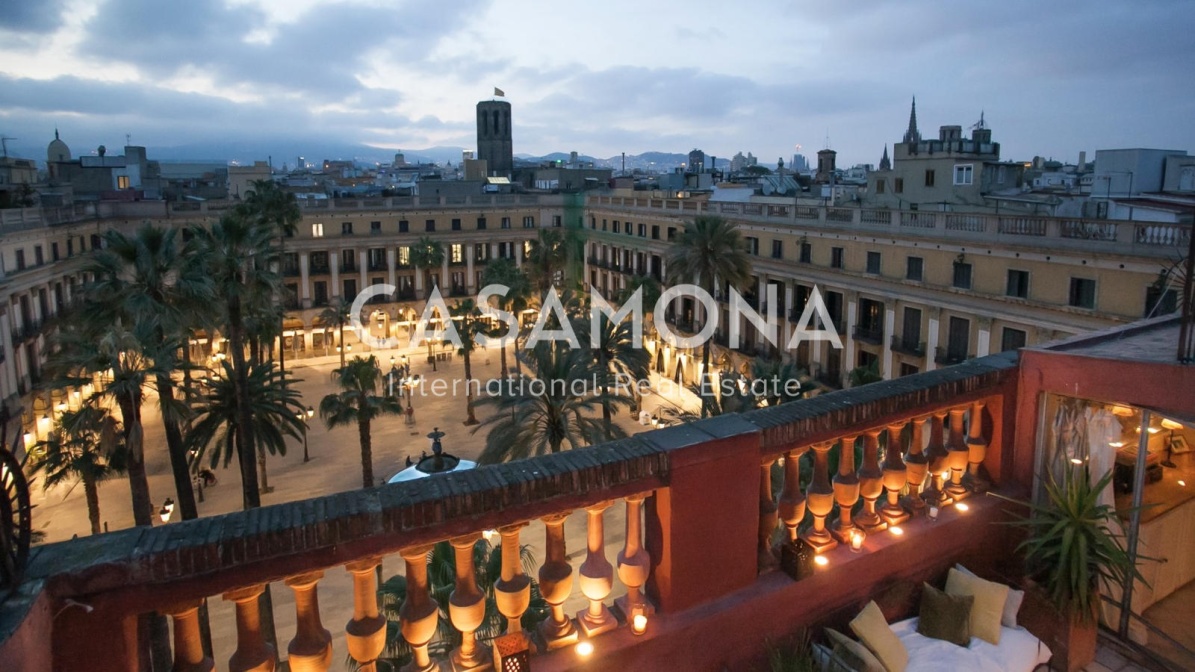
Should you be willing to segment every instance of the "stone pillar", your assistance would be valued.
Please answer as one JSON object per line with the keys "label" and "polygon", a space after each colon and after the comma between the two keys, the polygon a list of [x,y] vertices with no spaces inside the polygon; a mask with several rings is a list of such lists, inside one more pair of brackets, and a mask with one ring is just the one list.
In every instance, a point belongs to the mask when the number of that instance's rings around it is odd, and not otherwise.
{"label": "stone pillar", "polygon": [[466,288],[469,293],[475,294],[479,287],[476,287],[476,282],[474,269],[475,255],[475,249],[473,244],[465,244],[466,273],[465,284]]}
{"label": "stone pillar", "polygon": [[387,620],[379,614],[377,599],[376,567],[379,563],[379,558],[367,558],[350,563],[345,567],[353,576],[354,616],[346,625],[346,643],[349,654],[358,665],[359,672],[377,672],[376,661],[385,648]]}
{"label": "stone pillar", "polygon": [[300,275],[300,296],[302,308],[307,309],[311,307],[311,297],[309,263],[309,252],[301,252],[298,254]]}
{"label": "stone pillar", "polygon": [[627,589],[626,595],[615,600],[616,605],[629,621],[634,606],[641,604],[650,612],[654,611],[651,604],[646,601],[642,593],[642,588],[646,582],[650,571],[651,557],[642,544],[642,506],[647,494],[641,493],[626,497],[626,511],[624,548],[618,553],[617,562],[619,579]]}
{"label": "stone pillar", "polygon": [[495,584],[495,600],[498,610],[508,619],[508,632],[518,632],[522,631],[521,618],[529,606],[530,598],[530,578],[523,572],[520,554],[521,550],[519,541],[520,530],[528,524],[523,522],[497,528],[501,538],[501,556],[502,562],[500,579]]}
{"label": "stone pillar", "polygon": [[462,635],[461,645],[452,653],[451,659],[456,670],[489,667],[489,647],[477,643],[475,631],[485,620],[485,598],[477,586],[473,552],[474,546],[481,537],[479,532],[450,539],[454,551],[455,561],[455,585],[449,599],[449,613],[452,624]]}
{"label": "stone pillar", "polygon": [[856,367],[855,341],[853,332],[857,322],[856,310],[857,306],[857,293],[850,291],[847,295],[846,331],[844,335],[845,340],[844,347],[844,352],[842,364],[842,372],[845,377]]}
{"label": "stone pillar", "polygon": [[894,307],[886,306],[884,318],[884,329],[882,341],[882,374],[884,379],[888,380],[893,378],[893,356],[891,346],[895,331],[895,312]]}
{"label": "stone pillar", "polygon": [[849,544],[849,536],[855,528],[855,524],[852,520],[852,508],[859,501],[861,489],[859,477],[855,472],[855,456],[854,445],[858,436],[842,437],[839,453],[839,470],[833,481],[834,499],[839,508],[839,517],[832,528],[832,533],[837,540]]}
{"label": "stone pillar", "polygon": [[783,351],[788,352],[788,348],[795,325],[790,318],[794,305],[794,286],[792,282],[786,280],[784,283],[784,305],[781,317],[780,326],[782,342],[780,346]]}
{"label": "stone pillar", "polygon": [[[367,252],[365,248],[358,251],[358,262],[359,276],[358,291],[363,291],[369,286],[367,256]],[[346,300],[351,300],[356,297],[346,297]]]}
{"label": "stone pillar", "polygon": [[981,357],[987,356],[990,352],[991,330],[992,318],[988,317],[979,317],[978,322],[977,347],[976,356]]}
{"label": "stone pillar", "polygon": [[587,637],[593,637],[617,627],[617,622],[603,601],[609,594],[613,585],[613,569],[606,557],[604,546],[604,511],[612,505],[610,500],[586,507],[587,519],[587,556],[579,570],[579,580],[581,591],[589,601],[589,608],[577,614],[577,623]]}
{"label": "stone pillar", "polygon": [[296,614],[296,634],[287,647],[290,672],[326,672],[331,664],[332,650],[330,632],[322,626],[320,618],[317,588],[318,581],[323,578],[323,571],[316,571],[288,578],[285,582],[294,591]]}
{"label": "stone pillar", "polygon": [[439,286],[441,293],[446,297],[451,290],[452,284],[449,269],[449,262],[451,255],[451,243],[444,251],[444,257],[441,266],[441,272],[439,282]]}
{"label": "stone pillar", "polygon": [[870,534],[886,529],[887,525],[879,516],[877,510],[878,500],[883,493],[884,473],[880,466],[878,457],[879,447],[878,438],[881,430],[875,429],[865,432],[864,439],[863,460],[858,473],[859,477],[860,493],[864,501],[863,508],[856,520],[857,524]]}
{"label": "stone pillar", "polygon": [[328,254],[329,266],[331,279],[330,296],[332,303],[341,296],[341,286],[339,276],[341,258],[341,254],[340,250],[330,250]]}
{"label": "stone pillar", "polygon": [[213,660],[204,655],[198,620],[198,612],[201,602],[197,600],[174,606],[163,610],[173,621],[174,658],[171,672],[211,672],[215,669]]}
{"label": "stone pillar", "polygon": [[930,419],[926,416],[917,418],[911,421],[911,432],[909,448],[905,461],[909,493],[902,504],[915,515],[925,508],[925,502],[920,495],[928,470],[928,459],[923,450],[923,437],[924,425]]}
{"label": "stone pillar", "polygon": [[956,501],[964,498],[969,494],[967,490],[962,484],[962,477],[968,466],[969,449],[965,440],[963,424],[966,408],[949,409],[950,421],[950,429],[948,446],[948,467],[950,471],[950,483],[946,488],[946,492]]}
{"label": "stone pillar", "polygon": [[235,602],[236,610],[237,648],[230,658],[228,667],[231,672],[271,672],[275,670],[276,660],[275,648],[265,642],[261,628],[259,599],[264,590],[264,586],[260,584],[227,592],[223,596],[223,600]]}
{"label": "stone pillar", "polygon": [[428,270],[424,268],[414,268],[414,286],[416,298],[424,297],[424,277]]}
{"label": "stone pillar", "polygon": [[778,522],[778,508],[773,495],[771,485],[771,468],[775,461],[774,457],[762,460],[759,470],[759,514],[757,551],[758,559],[758,567],[761,572],[775,565],[776,559],[772,552],[771,541]]}
{"label": "stone pillar", "polygon": [[511,243],[514,247],[514,252],[515,266],[521,268],[523,261],[523,241],[515,241],[517,242]]}
{"label": "stone pillar", "polygon": [[806,510],[806,499],[800,488],[800,470],[799,463],[801,456],[809,449],[807,447],[787,452],[784,457],[784,483],[779,505],[779,514],[785,525],[788,541],[793,543],[797,538],[797,528],[804,518]]}
{"label": "stone pillar", "polygon": [[884,521],[891,526],[902,524],[909,519],[909,515],[900,504],[900,495],[907,481],[907,468],[902,456],[902,434],[905,423],[900,422],[888,424],[888,430],[885,461],[882,466],[883,472],[883,483],[886,491],[887,501],[880,514]]}
{"label": "stone pillar", "polygon": [[397,286],[397,276],[396,278],[397,262],[396,251],[394,247],[387,247],[386,250],[387,272],[387,283],[394,286]]}
{"label": "stone pillar", "polygon": [[811,448],[814,456],[814,467],[812,480],[807,489],[807,508],[813,516],[813,526],[801,537],[819,553],[830,550],[837,546],[837,542],[827,529],[826,519],[833,509],[835,489],[831,484],[828,472],[828,455],[833,445],[829,442],[816,444]]}
{"label": "stone pillar", "polygon": [[437,604],[430,597],[427,565],[428,556],[432,549],[432,545],[423,545],[404,549],[401,554],[405,562],[405,574],[407,581],[407,595],[399,610],[402,635],[412,649],[414,659],[406,672],[430,672],[436,668],[429,655],[428,645],[435,634],[438,622],[439,610]]}
{"label": "stone pillar", "polygon": [[936,307],[931,307],[929,310],[926,353],[925,372],[932,371],[936,368],[936,362],[935,360],[939,337],[939,322],[941,309]]}
{"label": "stone pillar", "polygon": [[930,438],[927,454],[929,475],[931,479],[931,485],[923,492],[922,497],[927,503],[945,506],[953,501],[944,493],[944,481],[949,472],[948,453],[944,440],[944,420],[947,414],[945,411],[935,411],[932,416]]}
{"label": "stone pillar", "polygon": [[980,469],[985,459],[989,443],[983,434],[983,410],[985,406],[985,401],[977,401],[972,404],[969,422],[969,435],[967,439],[968,455],[968,463],[967,486],[974,492],[984,492],[991,486],[982,475]]}
{"label": "stone pillar", "polygon": [[572,570],[567,560],[564,532],[564,523],[570,512],[561,512],[544,517],[546,558],[539,571],[539,583],[541,594],[551,608],[551,616],[540,625],[540,632],[549,650],[568,646],[576,642],[578,638],[577,632],[572,622],[565,614],[563,605],[571,593],[572,585]]}

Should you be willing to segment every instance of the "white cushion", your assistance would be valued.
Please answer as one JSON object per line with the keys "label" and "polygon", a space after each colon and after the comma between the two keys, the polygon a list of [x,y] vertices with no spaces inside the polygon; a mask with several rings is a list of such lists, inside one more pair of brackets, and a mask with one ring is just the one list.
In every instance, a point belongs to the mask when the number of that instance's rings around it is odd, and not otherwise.
{"label": "white cushion", "polygon": [[909,656],[908,670],[926,672],[1029,672],[1050,659],[1051,653],[1048,647],[1024,628],[1012,628],[1002,627],[1000,645],[994,645],[973,636],[969,647],[965,648],[940,640],[931,639],[917,633],[917,617],[891,624],[893,631],[905,646]]}

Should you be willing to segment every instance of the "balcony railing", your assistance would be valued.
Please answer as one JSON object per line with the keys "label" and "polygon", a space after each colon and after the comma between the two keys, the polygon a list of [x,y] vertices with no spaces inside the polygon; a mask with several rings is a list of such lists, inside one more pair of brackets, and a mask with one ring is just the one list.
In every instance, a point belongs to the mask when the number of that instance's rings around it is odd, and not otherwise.
{"label": "balcony railing", "polygon": [[883,341],[883,330],[881,326],[877,325],[867,325],[861,324],[855,326],[854,335],[854,339],[875,345],[880,345]]}
{"label": "balcony railing", "polygon": [[926,351],[926,343],[922,341],[906,339],[902,336],[898,336],[894,335],[891,340],[891,349],[898,352],[919,357],[924,356]]}
{"label": "balcony railing", "polygon": [[[1000,355],[946,369],[776,407],[693,422],[601,445],[525,460],[184,522],[125,530],[42,546],[30,568],[21,599],[0,604],[0,616],[23,626],[22,635],[0,642],[0,660],[44,660],[55,669],[88,669],[94,672],[135,669],[138,652],[130,643],[139,615],[157,612],[172,619],[174,669],[210,669],[201,641],[198,611],[207,598],[234,604],[236,636],[216,643],[226,649],[237,646],[235,670],[271,666],[274,653],[264,642],[259,598],[266,585],[294,594],[293,606],[271,614],[279,632],[295,633],[288,647],[291,669],[326,669],[332,646],[316,597],[324,574],[346,572],[352,583],[352,618],[345,627],[347,652],[358,665],[371,670],[384,649],[388,624],[378,602],[375,568],[404,566],[406,597],[396,624],[422,670],[434,663],[430,646],[443,616],[431,593],[427,562],[434,543],[449,543],[456,571],[437,580],[454,588],[445,621],[455,632],[438,647],[465,661],[485,659],[476,634],[486,607],[471,567],[485,530],[501,537],[502,573],[495,586],[496,607],[506,623],[517,624],[527,608],[532,572],[550,611],[535,636],[545,669],[565,669],[577,663],[571,646],[581,629],[610,669],[689,669],[713,659],[741,669],[763,641],[821,621],[898,579],[926,581],[962,559],[979,572],[1010,555],[1016,540],[990,532],[1004,505],[996,498],[977,499],[968,514],[944,511],[933,525],[920,515],[923,487],[939,504],[968,497],[987,467],[995,471],[1018,455],[981,433],[1017,417],[1013,403],[995,403],[1017,376],[1015,356]],[[802,539],[830,564],[803,580],[774,576],[776,529],[786,544]],[[519,546],[528,535],[543,535],[545,552],[534,572],[524,569]],[[583,526],[588,542],[585,552],[567,552],[565,527]],[[856,529],[870,530],[865,554],[851,554],[841,543]],[[606,514],[614,507],[625,515],[613,541],[620,552],[607,549]],[[646,636],[633,636],[625,622],[642,608],[651,617]],[[575,620],[564,609],[577,581],[587,606]],[[781,492],[772,492],[771,466],[784,458]],[[810,455],[812,480],[802,488],[800,463]],[[71,605],[70,599],[89,608],[28,609],[27,604]],[[902,537],[876,533],[898,523],[905,529]],[[887,433],[884,461],[879,461],[880,435]],[[856,444],[864,445],[862,465],[855,465]],[[615,580],[626,597],[611,600]],[[751,641],[724,635],[749,630]],[[716,491],[717,511],[703,503]],[[834,453],[838,476],[828,470]]]}
{"label": "balcony railing", "polygon": [[945,347],[937,347],[935,353],[935,363],[942,365],[952,365],[960,363],[970,358],[965,351],[961,351]]}

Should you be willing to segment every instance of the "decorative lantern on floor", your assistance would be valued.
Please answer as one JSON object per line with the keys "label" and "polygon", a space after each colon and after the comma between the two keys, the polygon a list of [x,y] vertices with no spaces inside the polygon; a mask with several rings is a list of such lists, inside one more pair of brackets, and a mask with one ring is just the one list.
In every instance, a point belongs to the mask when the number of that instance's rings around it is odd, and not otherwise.
{"label": "decorative lantern on floor", "polygon": [[780,565],[782,570],[794,580],[799,580],[812,575],[814,571],[814,560],[816,553],[813,547],[803,539],[799,538],[795,541],[782,543],[781,548],[781,556]]}
{"label": "decorative lantern on floor", "polygon": [[528,672],[530,668],[530,643],[525,633],[520,631],[506,634],[496,638],[492,642],[492,648],[494,660],[494,667],[496,672]]}

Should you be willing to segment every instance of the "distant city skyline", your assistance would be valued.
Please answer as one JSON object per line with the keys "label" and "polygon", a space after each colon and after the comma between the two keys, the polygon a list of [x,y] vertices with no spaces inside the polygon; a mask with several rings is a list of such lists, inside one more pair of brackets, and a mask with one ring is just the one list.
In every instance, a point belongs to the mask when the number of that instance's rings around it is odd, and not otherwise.
{"label": "distant city skyline", "polygon": [[[44,0],[0,5],[0,134],[11,138],[9,151],[41,161],[56,126],[76,154],[122,146],[127,132],[139,146],[238,145],[265,152],[307,142],[313,147],[367,145],[388,152],[443,146],[475,147],[474,105],[500,86],[512,104],[514,153],[538,155],[574,150],[594,157],[699,149],[722,158],[751,151],[768,168],[799,151],[811,159],[829,141],[842,167],[877,162],[884,147],[900,140],[915,94],[921,133],[934,138],[941,124],[972,125],[983,112],[1005,159],[1026,160],[1038,155],[1074,163],[1081,151],[1129,146],[1195,150],[1195,96],[1187,70],[1195,55],[1185,28],[1195,22],[1195,4],[1154,0],[1131,3],[1006,3],[949,8],[919,0],[847,6],[685,4],[682,10],[647,13],[627,2],[543,7],[524,2],[414,2],[228,0],[162,6],[150,0]],[[276,166],[296,158],[274,155]]]}

